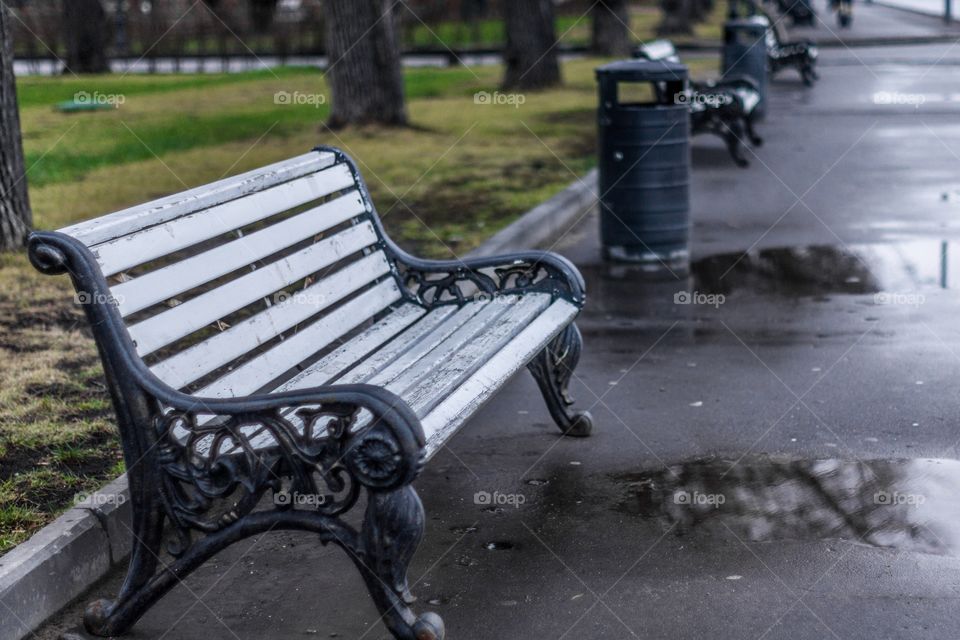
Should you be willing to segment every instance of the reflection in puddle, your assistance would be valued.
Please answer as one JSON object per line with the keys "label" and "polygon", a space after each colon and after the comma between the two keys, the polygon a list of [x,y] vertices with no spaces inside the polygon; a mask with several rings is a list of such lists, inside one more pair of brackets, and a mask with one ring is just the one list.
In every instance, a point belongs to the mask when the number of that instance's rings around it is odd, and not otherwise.
{"label": "reflection in puddle", "polygon": [[713,459],[692,461],[649,473],[629,474],[617,478],[628,483],[621,509],[639,516],[659,518],[682,534],[700,529],[728,539],[731,532],[742,539],[752,541],[822,539],[844,539],[884,547],[944,555],[960,555],[960,509],[957,504],[960,487],[960,461],[932,459],[849,461],[836,459],[804,460],[752,458],[739,461]]}
{"label": "reflection in puddle", "polygon": [[728,294],[738,289],[787,295],[858,294],[911,291],[928,287],[949,288],[960,276],[960,265],[950,263],[950,244],[943,241],[918,241],[850,246],[842,247],[827,245],[767,249],[742,253],[721,254],[701,259],[691,265],[694,288],[702,292]]}

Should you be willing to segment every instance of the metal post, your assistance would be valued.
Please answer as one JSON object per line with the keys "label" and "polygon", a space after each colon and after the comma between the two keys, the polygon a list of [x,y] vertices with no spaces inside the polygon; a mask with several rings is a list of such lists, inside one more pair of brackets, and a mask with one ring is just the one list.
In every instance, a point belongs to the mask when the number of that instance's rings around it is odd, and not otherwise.
{"label": "metal post", "polygon": [[945,4],[944,17],[944,21],[948,23],[952,21],[952,0],[944,0]]}

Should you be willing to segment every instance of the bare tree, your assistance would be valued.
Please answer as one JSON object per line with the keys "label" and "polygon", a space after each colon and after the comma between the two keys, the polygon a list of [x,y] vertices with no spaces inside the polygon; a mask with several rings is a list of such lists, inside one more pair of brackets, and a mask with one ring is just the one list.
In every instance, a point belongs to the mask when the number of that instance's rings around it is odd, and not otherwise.
{"label": "bare tree", "polygon": [[591,50],[597,54],[607,56],[625,56],[631,53],[632,45],[629,24],[629,0],[599,0],[592,8],[592,27]]}
{"label": "bare tree", "polygon": [[561,80],[557,51],[557,43],[552,0],[507,0],[503,4],[506,32],[506,43],[505,56],[506,68],[503,84],[504,89],[521,89],[528,90],[544,88],[559,84]]}
{"label": "bare tree", "polygon": [[278,3],[278,0],[248,0],[248,10],[251,23],[253,30],[259,33],[265,33],[269,31],[272,26]]}
{"label": "bare tree", "polygon": [[109,71],[106,49],[110,38],[110,31],[106,13],[100,0],[62,0],[63,29],[67,46],[67,70],[74,73],[104,73]]}
{"label": "bare tree", "polygon": [[693,35],[693,26],[697,19],[697,12],[696,0],[660,0],[660,7],[663,11],[663,19],[657,27],[657,36]]}
{"label": "bare tree", "polygon": [[11,250],[21,248],[32,226],[32,216],[28,197],[15,80],[13,72],[13,48],[9,10],[4,2],[0,2],[0,250]]}
{"label": "bare tree", "polygon": [[400,126],[408,124],[400,54],[392,0],[326,0],[327,10],[326,51],[329,63],[326,75],[332,92],[332,106],[328,126],[340,127],[352,124],[377,123]]}

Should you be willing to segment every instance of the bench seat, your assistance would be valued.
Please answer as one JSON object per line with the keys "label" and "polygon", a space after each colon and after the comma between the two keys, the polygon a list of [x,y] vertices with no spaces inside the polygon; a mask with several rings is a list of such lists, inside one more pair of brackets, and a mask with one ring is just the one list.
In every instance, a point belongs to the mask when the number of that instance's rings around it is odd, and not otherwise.
{"label": "bench seat", "polygon": [[[449,437],[461,426],[514,374],[547,345],[578,313],[577,307],[563,300],[553,301],[548,294],[530,294],[523,297],[509,296],[502,299],[484,299],[470,302],[462,307],[443,306],[428,313],[414,305],[402,306],[271,392],[284,392],[331,384],[372,384],[393,391],[410,406],[421,421],[426,439],[425,455],[428,461]],[[272,434],[262,429],[249,428],[250,445],[258,449],[278,445]],[[212,437],[196,442],[196,453],[207,457]],[[302,431],[303,426],[291,408],[283,413]],[[236,453],[239,447],[229,446],[223,453]]]}

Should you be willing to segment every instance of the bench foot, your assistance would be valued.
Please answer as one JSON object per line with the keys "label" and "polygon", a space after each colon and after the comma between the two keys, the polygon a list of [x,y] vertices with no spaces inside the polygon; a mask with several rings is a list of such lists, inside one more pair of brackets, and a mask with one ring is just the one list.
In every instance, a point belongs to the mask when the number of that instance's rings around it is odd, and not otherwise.
{"label": "bench foot", "polygon": [[124,592],[118,600],[101,599],[93,602],[86,608],[83,623],[88,634],[100,637],[114,637],[125,633],[154,604],[173,587],[212,556],[241,539],[278,530],[301,530],[319,534],[322,544],[333,543],[344,549],[359,571],[385,625],[397,640],[444,640],[445,625],[438,615],[431,612],[415,615],[408,605],[414,600],[408,589],[407,568],[422,537],[425,519],[419,498],[411,487],[406,486],[393,491],[369,493],[363,529],[358,533],[336,519],[304,511],[260,512],[250,515],[218,533],[197,542],[180,557],[141,583],[138,589]]}
{"label": "bench foot", "polygon": [[429,611],[417,617],[407,606],[415,600],[408,589],[407,568],[422,538],[425,525],[425,517],[422,505],[414,489],[407,486],[391,492],[374,494],[369,497],[362,536],[361,553],[353,556],[354,561],[363,576],[372,598],[382,616],[383,622],[398,640],[444,640],[445,626],[440,616]]}
{"label": "bench foot", "polygon": [[590,435],[593,427],[593,419],[588,411],[575,412],[569,409],[574,402],[568,391],[569,382],[578,363],[582,347],[582,337],[575,324],[570,324],[535,357],[528,365],[544,397],[550,413],[564,435],[576,437],[585,437]]}

